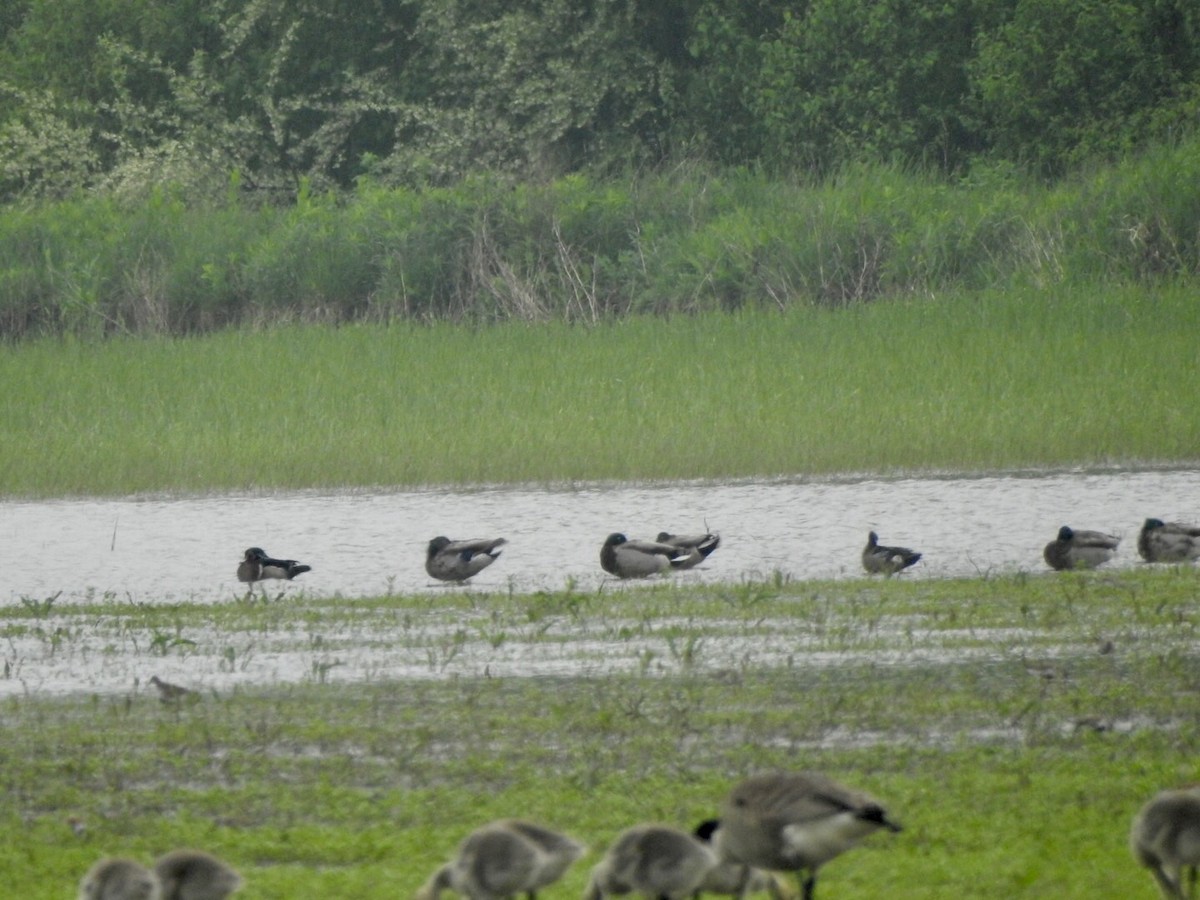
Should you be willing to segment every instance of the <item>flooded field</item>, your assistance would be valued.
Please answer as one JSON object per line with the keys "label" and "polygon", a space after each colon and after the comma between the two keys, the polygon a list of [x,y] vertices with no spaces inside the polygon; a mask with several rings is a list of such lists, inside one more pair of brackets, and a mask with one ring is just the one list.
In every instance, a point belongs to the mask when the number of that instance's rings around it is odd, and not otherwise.
{"label": "flooded field", "polygon": [[[980,578],[746,582],[522,594],[470,590],[352,601],[310,598],[165,606],[104,601],[66,608],[25,603],[0,615],[1,698],[8,745],[5,770],[13,801],[9,827],[24,866],[45,874],[46,898],[67,896],[97,855],[113,852],[146,860],[173,846],[201,846],[227,859],[245,875],[247,898],[411,896],[468,831],[489,819],[517,814],[554,821],[598,849],[629,821],[664,820],[690,826],[715,811],[737,772],[808,767],[870,790],[903,814],[904,833],[828,867],[826,889],[830,896],[877,897],[880,884],[926,885],[930,869],[944,874],[934,890],[899,891],[906,897],[1110,896],[1098,878],[1078,892],[1060,889],[1104,864],[1123,897],[1152,887],[1123,849],[1131,816],[1159,786],[1194,777],[1197,742],[1195,571],[1191,566],[1123,567],[1106,572],[1013,574]],[[1073,863],[1063,876],[1045,873],[1047,833]],[[178,703],[162,703],[149,680],[155,676],[194,692]],[[589,864],[557,893],[581,897]],[[88,824],[86,841],[71,832],[77,818]]]}
{"label": "flooded field", "polygon": [[506,536],[510,542],[497,563],[475,578],[468,589],[523,592],[560,589],[569,582],[590,590],[607,578],[598,565],[599,546],[610,531],[650,539],[660,531],[719,531],[723,544],[703,567],[675,576],[695,583],[760,580],[778,573],[801,580],[860,576],[859,553],[870,529],[878,531],[883,542],[906,545],[924,553],[924,559],[904,577],[920,579],[1044,569],[1040,551],[1062,524],[1112,532],[1124,538],[1113,567],[1137,566],[1136,533],[1146,516],[1200,522],[1200,468],[1169,470],[1035,473],[967,477],[753,481],[719,484],[594,485],[569,488],[325,492],[134,499],[81,499],[34,502],[0,502],[0,545],[5,556],[0,605],[56,595],[71,602],[113,596],[138,602],[212,602],[245,594],[234,573],[245,547],[262,546],[272,555],[297,559],[314,567],[285,589],[311,596],[348,598],[455,589],[432,583],[423,568],[424,546],[439,533],[455,538]]}
{"label": "flooded field", "polygon": [[[770,628],[750,627],[741,619],[596,619],[562,616],[524,623],[481,614],[459,609],[395,618],[374,610],[355,617],[330,613],[329,621],[300,626],[290,623],[265,631],[231,631],[192,625],[171,630],[135,627],[118,618],[54,616],[46,629],[32,629],[4,641],[5,678],[0,679],[0,695],[143,691],[157,697],[148,681],[151,676],[221,693],[238,685],[307,682],[371,682],[490,677],[589,677],[627,673],[734,672],[750,668],[872,666],[881,668],[944,665],[1007,657],[1011,648],[1041,642],[1039,637],[1024,629],[999,629],[983,634],[922,635],[919,646],[899,647],[902,622],[877,623],[868,633],[831,642],[825,631],[800,618],[773,620]],[[1060,656],[1090,652],[1092,647],[1055,646],[1042,651]]]}
{"label": "flooded field", "polygon": [[[0,694],[143,691],[151,674],[218,692],[243,684],[412,680],[488,675],[583,676],[620,672],[737,671],[748,667],[939,666],[1010,658],[1033,648],[1053,658],[1093,654],[1099,639],[1092,631],[1047,635],[1020,619],[961,632],[883,607],[838,604],[818,617],[787,604],[756,620],[707,614],[697,623],[667,608],[631,609],[619,599],[626,585],[606,577],[597,564],[599,545],[610,530],[651,538],[659,530],[719,530],[723,543],[703,567],[646,583],[706,587],[734,610],[813,580],[860,578],[859,553],[868,528],[926,554],[902,580],[922,585],[952,576],[1049,576],[1040,551],[1061,524],[1112,531],[1124,537],[1118,556],[1105,570],[1145,568],[1136,555],[1136,531],[1145,516],[1191,520],[1200,505],[1200,470],[1083,472],[962,478],[882,479],[581,487],[577,489],[500,489],[60,501],[0,504],[5,566],[3,604],[31,612],[26,624],[9,628],[3,644]],[[422,566],[424,544],[438,532],[457,537],[504,535],[511,541],[498,561],[465,588],[431,584]],[[248,603],[233,573],[244,546],[254,543],[314,567],[293,583],[269,582],[270,604]],[[200,608],[249,612],[261,608],[262,622],[204,621]],[[547,611],[539,606],[538,594],[566,590],[580,605]],[[615,612],[594,616],[587,598],[616,592]],[[166,604],[197,606],[196,616],[155,617],[153,610]],[[116,602],[146,610],[146,622],[110,613]],[[359,604],[356,599],[403,595],[407,605]],[[58,612],[67,604],[96,607],[97,614]]]}
{"label": "flooded field", "polygon": [[[305,595],[168,604],[97,597],[80,605],[26,598],[0,612],[0,697],[9,744],[5,771],[14,800],[9,831],[53,890],[37,897],[66,896],[99,853],[148,858],[174,846],[201,846],[230,860],[247,878],[247,898],[409,896],[479,821],[514,814],[550,817],[597,848],[630,821],[696,822],[716,809],[735,772],[804,766],[868,788],[904,814],[905,832],[875,855],[865,848],[828,871],[830,895],[872,897],[886,881],[925,886],[930,868],[945,874],[936,896],[1024,897],[1036,880],[1045,896],[1108,896],[1099,878],[1078,893],[1060,889],[1101,865],[1123,896],[1151,886],[1123,849],[1131,815],[1159,786],[1193,778],[1197,748],[1197,569],[1192,566],[1137,566],[1127,561],[1096,572],[1009,571],[983,577],[803,580],[773,575],[761,580],[662,579],[634,586],[603,583],[527,593],[471,588],[357,599]],[[1064,876],[1044,874],[1047,833],[1073,862]],[[183,700],[161,703],[154,677],[189,690]],[[588,866],[560,894],[580,897]],[[86,841],[72,834],[76,817],[89,824]],[[1019,872],[998,863],[1021,856]]]}

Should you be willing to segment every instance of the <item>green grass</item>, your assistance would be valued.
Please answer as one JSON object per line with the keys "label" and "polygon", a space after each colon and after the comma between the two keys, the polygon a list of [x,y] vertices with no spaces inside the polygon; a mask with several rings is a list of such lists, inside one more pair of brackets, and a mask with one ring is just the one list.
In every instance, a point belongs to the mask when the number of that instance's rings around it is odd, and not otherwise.
{"label": "green grass", "polygon": [[1200,273],[1200,139],[1186,138],[1043,185],[1006,168],[974,167],[968,179],[945,179],[893,165],[850,165],[819,180],[689,164],[599,181],[580,175],[517,185],[500,176],[478,175],[451,186],[416,190],[362,182],[353,193],[299,195],[289,206],[187,198],[186,188],[159,190],[134,203],[97,193],[53,203],[12,206],[0,222],[0,339],[17,341],[48,335],[98,336],[196,333],[268,323],[572,321],[578,323],[612,322],[634,315],[733,311],[743,309],[839,308],[894,298],[921,298],[974,290],[1080,290],[1097,283],[1154,286]]}
{"label": "green grass", "polygon": [[[753,583],[685,588],[668,584],[618,591],[399,597],[336,603],[324,599],[161,607],[116,602],[0,610],[0,635],[26,671],[41,664],[77,666],[81,678],[107,655],[131,657],[149,676],[167,660],[189,659],[204,699],[178,708],[164,707],[147,689],[56,698],[14,690],[0,704],[7,734],[0,751],[6,839],[0,852],[10,894],[33,900],[65,897],[93,859],[110,852],[146,859],[177,845],[202,846],[228,859],[246,875],[245,900],[408,897],[467,831],[490,818],[518,814],[559,826],[594,849],[547,897],[578,897],[596,854],[619,829],[646,818],[688,825],[710,814],[735,778],[766,768],[814,768],[877,794],[906,829],[898,835],[878,835],[823,870],[822,893],[843,898],[1153,897],[1155,892],[1124,846],[1130,820],[1141,803],[1163,786],[1194,780],[1200,742],[1194,568],[918,582]],[[418,659],[451,629],[461,631],[455,658],[429,677],[340,681],[339,674],[211,687],[229,646],[271,648],[306,661],[354,651],[364,634]],[[535,659],[551,645],[579,660],[579,668],[553,677],[495,676],[499,659]],[[147,638],[157,632],[195,639],[155,650]],[[88,837],[76,841],[64,821],[72,813],[89,823]]]}
{"label": "green grass", "polygon": [[190,339],[43,340],[0,347],[1,495],[24,496],[273,488],[627,479],[722,478],[824,472],[950,470],[1196,460],[1200,432],[1192,401],[1200,392],[1194,337],[1200,330],[1200,311],[1188,286],[1153,289],[1123,287],[971,294],[874,304],[835,311],[750,312],[635,319],[591,327],[544,324],[305,327],[231,331]]}

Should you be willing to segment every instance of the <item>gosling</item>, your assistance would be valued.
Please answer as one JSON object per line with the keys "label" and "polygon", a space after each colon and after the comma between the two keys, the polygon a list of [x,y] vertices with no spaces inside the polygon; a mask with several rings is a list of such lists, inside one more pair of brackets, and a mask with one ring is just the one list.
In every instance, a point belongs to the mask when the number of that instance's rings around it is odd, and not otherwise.
{"label": "gosling", "polygon": [[[730,862],[724,862],[717,865],[709,871],[700,885],[699,893],[710,893],[736,897],[744,894],[767,892],[772,900],[792,900],[796,896],[785,880],[775,873]],[[719,826],[719,821],[710,819],[699,824],[693,833],[701,841],[711,846],[715,834]]]}
{"label": "gosling", "polygon": [[[882,827],[897,833],[902,828],[888,817],[882,805],[873,798],[816,773],[764,774],[749,777],[734,787],[724,803],[714,843],[719,860],[775,871],[796,871],[802,900],[813,900],[819,868]],[[744,884],[738,898],[745,895]]]}
{"label": "gosling", "polygon": [[79,885],[78,900],[163,900],[160,885],[154,873],[138,863],[128,859],[116,858],[107,858],[99,861],[86,873]]}
{"label": "gosling", "polygon": [[530,900],[534,900],[537,890],[559,881],[566,871],[587,850],[584,846],[561,834],[523,820],[507,819],[489,823],[467,836],[459,846],[457,857],[438,870],[417,892],[415,900],[437,900],[442,890],[451,889],[473,900],[503,900],[524,892]]}
{"label": "gosling", "polygon": [[227,864],[216,857],[202,851],[181,849],[172,851],[158,858],[154,865],[154,870],[162,886],[162,900],[224,900],[237,890],[242,884],[241,876]]}
{"label": "gosling", "polygon": [[[1134,857],[1142,866],[1149,868],[1164,897],[1179,900],[1193,895],[1200,863],[1200,786],[1186,789],[1163,790],[1144,805],[1134,818],[1130,834],[1130,847]],[[1189,885],[1186,891],[1183,884],[1185,871]]]}
{"label": "gosling", "polygon": [[644,824],[631,827],[618,835],[604,857],[593,869],[583,900],[601,900],[609,896],[621,896],[635,891],[650,900],[687,900],[700,890],[706,876],[717,864],[717,858],[712,849],[692,835],[669,826]]}

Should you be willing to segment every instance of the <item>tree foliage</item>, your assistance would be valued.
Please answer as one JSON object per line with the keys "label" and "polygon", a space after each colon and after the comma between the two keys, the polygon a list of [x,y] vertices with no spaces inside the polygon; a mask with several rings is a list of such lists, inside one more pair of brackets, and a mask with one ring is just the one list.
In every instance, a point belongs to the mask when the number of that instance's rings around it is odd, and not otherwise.
{"label": "tree foliage", "polygon": [[1043,171],[1059,171],[1066,166],[1129,149],[1153,134],[1156,117],[1171,116],[1191,84],[1193,92],[1200,76],[1200,7],[1164,0],[1149,3],[1132,0],[1021,0],[1002,26],[981,34],[973,71],[980,112],[981,134],[996,156],[1030,161]]}
{"label": "tree foliage", "polygon": [[258,197],[291,199],[302,189],[347,189],[361,178],[406,185],[448,184],[479,171],[532,181],[574,172],[602,173],[693,158],[723,164],[833,171],[850,162],[881,159],[951,172],[964,172],[979,160],[1017,162],[1044,176],[1193,129],[1200,109],[1200,9],[1190,0],[871,0],[863,2],[759,0],[520,0],[502,5],[476,0],[127,0],[15,0],[0,11],[0,199],[63,196],[84,188],[141,194],[168,185],[200,198],[225,195],[231,182]]}

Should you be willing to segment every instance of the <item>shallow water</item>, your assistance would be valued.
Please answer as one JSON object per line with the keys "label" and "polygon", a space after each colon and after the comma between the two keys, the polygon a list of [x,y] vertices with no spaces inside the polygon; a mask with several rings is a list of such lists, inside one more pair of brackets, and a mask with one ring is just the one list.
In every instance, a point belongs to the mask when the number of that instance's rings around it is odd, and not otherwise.
{"label": "shallow water", "polygon": [[[422,568],[425,544],[438,533],[458,538],[504,535],[511,541],[497,562],[471,582],[473,589],[529,591],[561,588],[570,579],[586,590],[607,578],[598,565],[599,548],[607,533],[620,530],[632,537],[652,538],[659,531],[720,531],[722,545],[703,567],[669,577],[697,581],[733,581],[764,578],[777,571],[798,579],[859,577],[859,553],[870,528],[878,531],[884,543],[908,545],[925,556],[904,578],[931,578],[1042,569],[1041,549],[1062,524],[1107,531],[1124,537],[1113,567],[1137,565],[1136,534],[1146,516],[1200,522],[1200,469],[988,475],[973,477],[745,481],[725,484],[594,485],[554,489],[510,487],[469,490],[336,491],[143,499],[86,499],[0,502],[0,546],[4,555],[0,604],[61,594],[63,603],[110,595],[142,602],[219,600],[245,594],[234,572],[247,545],[312,564],[313,570],[285,587],[288,592],[344,597],[464,589],[432,583]],[[285,583],[270,582],[272,595]]]}

